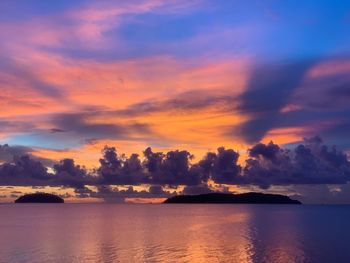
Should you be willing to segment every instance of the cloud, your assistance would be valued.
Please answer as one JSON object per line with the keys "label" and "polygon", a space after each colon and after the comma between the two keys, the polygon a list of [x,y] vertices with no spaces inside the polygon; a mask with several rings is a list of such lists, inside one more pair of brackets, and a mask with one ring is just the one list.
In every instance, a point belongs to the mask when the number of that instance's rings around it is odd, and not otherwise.
{"label": "cloud", "polygon": [[326,59],[309,60],[281,63],[273,63],[262,66],[256,65],[251,72],[246,91],[238,98],[239,104],[238,110],[247,120],[227,129],[226,135],[229,136],[233,134],[238,135],[249,143],[255,143],[264,139],[274,130],[291,129],[299,129],[298,139],[311,136],[316,133],[328,140],[340,145],[345,148],[349,147],[349,136],[345,131],[350,125],[347,117],[350,113],[348,101],[350,92],[349,88],[350,80],[348,72],[350,60],[346,57],[341,58],[331,57]]}
{"label": "cloud", "polygon": [[95,198],[102,198],[106,202],[124,202],[125,198],[146,198],[163,197],[165,198],[171,196],[175,194],[163,190],[161,186],[151,186],[148,191],[144,190],[139,190],[141,191],[136,190],[131,186],[125,189],[120,189],[116,187],[106,186],[98,186],[96,191],[86,191],[90,197]]}
{"label": "cloud", "polygon": [[10,146],[7,144],[3,144],[5,145],[0,145],[0,162],[9,162],[13,160],[14,156],[18,156],[28,154],[29,154],[34,151],[33,150],[32,148],[23,146]]}
{"label": "cloud", "polygon": [[145,184],[168,185],[197,185],[200,181],[200,174],[193,171],[190,167],[191,154],[187,151],[170,151],[165,154],[161,152],[153,152],[149,146],[144,152],[144,158],[142,165],[138,155],[133,154],[128,158],[118,155],[114,147],[105,147],[103,151],[103,157],[100,161],[100,166],[97,173],[100,175],[100,184],[109,184],[122,185],[127,184],[132,185]]}
{"label": "cloud", "polygon": [[198,185],[201,181],[200,174],[196,171],[190,166],[190,161],[193,156],[187,151],[170,151],[164,155],[162,152],[153,152],[149,146],[144,152],[145,159],[144,159],[143,163],[146,170],[147,177],[147,181],[152,184],[171,185]]}
{"label": "cloud", "polygon": [[50,132],[53,133],[58,133],[65,132],[67,131],[57,128],[54,128],[50,129]]}
{"label": "cloud", "polygon": [[[112,1],[92,2],[83,3],[51,4],[49,16],[46,9],[33,8],[31,4],[23,4],[18,8],[29,12],[16,12],[16,7],[4,6],[5,17],[0,26],[2,58],[1,83],[1,102],[6,101],[7,109],[2,114],[17,116],[21,114],[74,111],[86,105],[103,105],[132,120],[125,127],[113,116],[106,121],[85,120],[74,131],[58,132],[62,128],[46,126],[47,130],[54,129],[46,140],[34,139],[25,142],[36,142],[35,146],[50,145],[50,141],[68,142],[63,147],[74,147],[92,139],[126,139],[127,133],[135,128],[131,122],[151,113],[182,114],[186,116],[194,111],[202,112],[204,119],[208,114],[204,111],[209,107],[216,108],[216,113],[232,114],[232,120],[246,115],[249,120],[244,123],[216,123],[208,133],[218,130],[219,124],[230,126],[229,134],[238,134],[247,141],[256,143],[272,129],[284,127],[291,122],[293,127],[306,125],[318,130],[317,124],[336,118],[340,124],[336,131],[343,141],[349,141],[342,128],[346,128],[344,113],[322,116],[322,112],[295,114],[278,112],[290,103],[300,109],[321,109],[326,105],[346,107],[347,99],[346,76],[349,68],[347,60],[337,59],[299,62],[273,63],[257,66],[250,72],[242,58],[253,58],[264,50],[265,59],[272,59],[276,57],[269,43],[271,32],[278,33],[275,23],[262,23],[249,15],[245,5],[235,5],[244,14],[239,20],[221,19],[213,24],[211,19],[219,13],[229,13],[233,5],[204,3],[200,1],[129,1],[118,3]],[[197,146],[192,138],[206,133],[204,125],[184,131],[175,120],[169,127],[178,134],[179,147],[188,147],[184,144],[192,140],[193,150]],[[320,88],[323,84],[332,88],[319,99],[315,91],[306,94],[310,101],[292,99],[293,92],[305,84],[306,90],[313,86]],[[201,141],[202,151],[216,147],[212,141],[219,145],[224,145],[222,135],[217,135],[218,140]],[[331,138],[332,127],[327,127],[319,133],[326,139],[337,139],[337,134]],[[160,126],[163,137],[153,136],[159,145],[165,141],[165,137],[176,137],[167,134],[167,130]],[[143,129],[148,125],[161,126],[161,119],[149,117]],[[238,103],[242,114],[237,114],[234,110]],[[225,94],[213,94],[219,89],[224,90]],[[245,93],[237,98],[236,90]],[[193,23],[194,16],[202,23]],[[182,30],[163,30],[169,27]],[[12,130],[9,135],[15,137],[16,133]],[[86,127],[87,135],[81,136]],[[291,45],[302,55],[298,47]],[[155,145],[146,140],[145,144]],[[191,89],[195,92],[183,92]],[[300,41],[289,41],[296,44]]]}
{"label": "cloud", "polygon": [[163,189],[164,188],[160,185],[152,185],[149,187],[149,191],[148,192],[152,195],[157,196],[161,196],[166,193]]}
{"label": "cloud", "polygon": [[91,123],[87,122],[87,117],[89,117],[88,113],[74,113],[70,114],[60,114],[54,117],[52,123],[57,127],[56,129],[66,130],[67,132],[71,132],[86,137],[87,139],[96,138],[105,138],[116,137],[121,136],[127,133],[127,129],[122,126],[117,125],[113,124],[95,123]]}
{"label": "cloud", "polygon": [[211,179],[215,182],[221,184],[230,184],[237,183],[241,172],[241,166],[237,164],[239,156],[237,152],[231,149],[226,149],[223,147],[217,148],[217,153],[210,152],[200,161],[198,165],[202,172],[201,177],[207,179],[205,180]]}
{"label": "cloud", "polygon": [[205,91],[201,90],[188,90],[190,91],[182,92],[170,98],[163,100],[149,100],[144,102],[133,104],[129,106],[125,109],[116,111],[111,111],[110,114],[114,114],[118,116],[140,116],[154,113],[167,112],[176,112],[180,113],[198,110],[197,111],[201,110],[215,106],[218,111],[230,112],[234,111],[235,107],[232,103],[237,96],[235,93],[231,95],[224,91],[220,91],[208,90]]}
{"label": "cloud", "polygon": [[35,156],[37,149],[31,147],[16,145],[11,145],[5,144],[1,145],[0,143],[0,163],[4,162],[5,163],[11,162],[16,158],[23,156],[28,156],[34,158],[42,163],[43,165],[48,166],[52,166],[55,162],[49,158]]}
{"label": "cloud", "polygon": [[314,61],[305,60],[305,61],[278,63],[267,65],[258,65],[253,69],[248,82],[246,91],[241,96],[239,109],[242,114],[247,114],[250,119],[238,128],[240,134],[246,141],[251,143],[260,141],[267,132],[272,128],[278,126],[277,118],[281,115],[281,110],[287,103],[294,90],[299,86],[307,72],[314,63]]}
{"label": "cloud", "polygon": [[[211,192],[217,189],[227,189],[228,185],[235,185],[243,187],[256,187],[262,189],[272,188],[276,186],[293,187],[300,185],[331,185],[340,187],[350,183],[350,163],[347,155],[334,146],[330,147],[324,144],[320,137],[311,137],[296,145],[283,148],[272,142],[267,144],[259,143],[251,147],[248,152],[248,157],[244,163],[238,164],[239,153],[232,149],[218,148],[216,152],[209,152],[200,160],[194,163],[192,154],[185,150],[179,150],[164,152],[155,152],[150,147],[146,148],[141,158],[138,154],[125,155],[117,153],[116,148],[107,146],[103,149],[99,167],[93,170],[89,170],[75,163],[73,159],[64,159],[53,165],[53,172],[48,172],[47,167],[33,157],[26,155],[14,155],[13,160],[0,164],[0,186],[56,186],[73,188],[77,198],[101,198],[109,202],[118,200],[122,201],[127,197],[141,198],[156,197],[168,197],[175,193],[164,190],[168,188],[177,189],[185,188],[176,193],[190,194],[195,194]],[[16,153],[26,152],[26,149],[10,149]],[[138,186],[144,190],[135,190]],[[295,195],[303,193],[294,191]],[[1,146],[6,149],[10,146]]]}
{"label": "cloud", "polygon": [[64,101],[66,97],[65,97],[62,91],[59,87],[52,84],[46,82],[42,80],[40,76],[36,76],[36,72],[32,68],[24,66],[24,65],[12,59],[9,59],[2,57],[0,64],[0,69],[4,75],[4,73],[15,78],[16,78],[17,82],[21,83],[23,85],[17,85],[17,89],[21,88],[22,89],[28,88],[34,90],[38,94],[51,98],[59,98]]}
{"label": "cloud", "polygon": [[27,121],[13,120],[7,119],[4,119],[0,120],[0,127],[1,131],[0,132],[5,134],[6,135],[14,133],[23,133],[29,130],[29,131],[36,130],[36,126],[32,123],[26,122]]}
{"label": "cloud", "polygon": [[310,139],[305,139],[304,143],[297,146],[292,150],[284,149],[271,142],[266,145],[261,143],[256,145],[249,150],[249,157],[244,168],[244,179],[246,183],[258,185],[263,188],[267,188],[272,185],[314,184],[344,184],[350,180],[350,163],[346,154],[336,149],[336,146],[330,148],[323,144],[319,137],[314,137]]}
{"label": "cloud", "polygon": [[100,166],[97,171],[100,176],[99,179],[99,184],[103,184],[110,185],[112,184],[117,185],[137,185],[146,182],[146,177],[142,170],[141,162],[139,159],[137,154],[132,154],[128,159],[123,155],[119,156],[114,147],[105,147],[103,150],[103,158],[100,159]]}
{"label": "cloud", "polygon": [[[12,147],[5,145],[0,147],[0,152],[10,153],[12,158],[11,161],[6,161],[0,164],[0,185],[17,186],[31,186],[35,187],[40,186],[63,186],[77,188],[82,188],[87,184],[94,184],[94,177],[86,175],[88,174],[84,167],[80,167],[79,165],[75,165],[74,160],[70,159],[64,159],[53,165],[54,174],[49,172],[47,167],[43,163],[48,163],[48,159],[38,158],[32,155],[26,154],[32,150],[19,147]],[[54,162],[50,159],[50,166]]]}
{"label": "cloud", "polygon": [[72,159],[64,159],[59,162],[59,163],[54,165],[53,168],[55,172],[55,175],[53,176],[55,183],[59,185],[60,184],[64,186],[68,186],[76,188],[83,188],[87,184],[93,184],[94,182],[93,177],[87,175],[87,172],[84,167],[80,167],[79,165],[75,165],[74,160]]}
{"label": "cloud", "polygon": [[39,161],[32,160],[28,155],[22,155],[20,156],[15,156],[12,163],[3,163],[0,167],[0,185],[24,185],[26,186],[31,185],[50,185],[50,177],[47,172],[47,168]]}
{"label": "cloud", "polygon": [[[37,123],[42,126],[35,129],[30,133],[26,134],[27,138],[30,137],[35,143],[40,145],[43,144],[52,148],[59,149],[75,146],[86,145],[92,141],[103,140],[134,140],[136,141],[151,138],[154,134],[151,126],[145,123],[135,122],[137,121],[116,120],[111,123],[110,119],[105,119],[105,112],[94,109],[90,109],[92,110],[67,113],[50,114],[44,117],[45,121]],[[53,127],[49,129],[44,127],[49,126]]]}
{"label": "cloud", "polygon": [[76,195],[76,197],[81,198],[89,198],[91,194],[92,194],[95,192],[90,189],[86,187],[79,187],[81,188],[76,188],[74,191],[74,192]]}

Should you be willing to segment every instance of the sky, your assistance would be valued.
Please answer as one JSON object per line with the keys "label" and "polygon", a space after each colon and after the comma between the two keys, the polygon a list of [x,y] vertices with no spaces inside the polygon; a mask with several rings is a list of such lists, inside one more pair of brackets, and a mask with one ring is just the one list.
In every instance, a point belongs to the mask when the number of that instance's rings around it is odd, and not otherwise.
{"label": "sky", "polygon": [[[221,190],[235,192],[251,190],[284,193],[307,202],[350,202],[346,195],[350,193],[349,179],[350,127],[350,2],[325,0],[311,1],[235,1],[185,0],[77,1],[3,0],[0,4],[0,161],[0,201],[11,201],[22,193],[40,190],[59,193],[74,201],[129,199],[138,200],[163,198],[174,194]],[[159,161],[157,169],[149,168],[154,158]],[[170,173],[173,166],[184,167]]]}

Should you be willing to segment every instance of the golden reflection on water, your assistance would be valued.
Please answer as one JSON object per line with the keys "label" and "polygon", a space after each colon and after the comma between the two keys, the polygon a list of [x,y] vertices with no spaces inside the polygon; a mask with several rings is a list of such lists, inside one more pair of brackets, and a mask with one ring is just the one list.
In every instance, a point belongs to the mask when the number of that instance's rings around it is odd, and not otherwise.
{"label": "golden reflection on water", "polygon": [[230,260],[236,262],[251,262],[247,253],[246,248],[248,245],[246,239],[242,239],[240,235],[231,235],[229,243],[220,237],[224,234],[216,229],[225,229],[226,225],[236,224],[237,227],[248,220],[249,213],[237,212],[213,219],[207,218],[198,222],[195,216],[188,228],[189,234],[187,249],[188,253],[187,262],[221,262]]}
{"label": "golden reflection on water", "polygon": [[[326,262],[332,259],[332,247],[325,242],[331,242],[337,249],[344,247],[343,255],[350,257],[348,250],[336,237],[337,225],[332,223],[327,229],[319,219],[319,210],[315,208],[315,215],[309,212],[307,206],[277,206],[231,205],[161,205],[72,204],[54,205],[8,205],[0,206],[0,229],[1,233],[0,246],[1,262],[195,262],[237,262],[241,263],[280,262]],[[350,219],[349,212],[345,210],[334,210],[332,214],[344,213],[334,218],[339,225],[339,218],[343,219],[345,224]],[[325,236],[324,240],[320,243],[319,238]],[[323,245],[323,249],[319,249],[318,244]],[[312,260],[317,256],[322,260]],[[350,241],[350,235],[345,240]]]}

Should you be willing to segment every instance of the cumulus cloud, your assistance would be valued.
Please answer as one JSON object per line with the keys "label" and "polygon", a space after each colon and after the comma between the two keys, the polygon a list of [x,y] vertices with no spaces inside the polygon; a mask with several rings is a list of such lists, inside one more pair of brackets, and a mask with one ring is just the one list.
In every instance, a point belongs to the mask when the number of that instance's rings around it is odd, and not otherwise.
{"label": "cumulus cloud", "polygon": [[271,142],[267,145],[259,143],[249,150],[249,157],[246,161],[246,165],[244,168],[244,179],[246,183],[255,184],[265,188],[271,185],[311,184],[343,184],[350,180],[350,163],[346,155],[334,146],[330,148],[322,143],[322,140],[318,137],[314,137],[309,139],[305,139],[304,143],[297,146],[292,150],[286,150]]}
{"label": "cumulus cloud", "polygon": [[190,167],[190,161],[193,156],[187,151],[170,151],[166,154],[160,153],[154,153],[151,148],[147,148],[144,152],[145,158],[144,163],[147,168],[148,180],[151,183],[157,184],[178,185],[195,185],[200,183],[200,179],[199,174],[194,172]]}
{"label": "cumulus cloud", "polygon": [[153,152],[149,146],[144,152],[144,159],[142,164],[137,154],[133,154],[128,158],[124,155],[119,156],[115,148],[113,147],[105,147],[103,151],[103,157],[100,161],[100,165],[98,172],[101,184],[126,184],[135,185],[144,183],[145,184],[174,185],[195,185],[200,183],[200,174],[191,169],[190,162],[192,155],[187,151],[170,151],[166,154],[161,152]]}
{"label": "cumulus cloud", "polygon": [[203,177],[207,179],[210,178],[216,183],[227,184],[237,183],[238,176],[240,175],[241,170],[241,166],[237,164],[239,156],[239,153],[231,149],[226,149],[223,147],[217,148],[217,153],[211,153],[211,152],[206,155],[204,159],[199,162],[199,166],[201,167],[204,172]]}
{"label": "cumulus cloud", "polygon": [[[44,186],[64,186],[78,188],[82,188],[86,184],[94,184],[94,177],[87,175],[85,168],[75,164],[73,159],[63,159],[58,163],[53,165],[54,174],[49,172],[47,166],[44,165],[40,158],[37,158],[24,153],[20,154],[21,152],[15,151],[16,155],[12,156],[12,161],[8,161],[0,164],[0,185],[19,186],[31,186],[35,187]],[[1,147],[7,148],[11,146],[6,145]]]}
{"label": "cumulus cloud", "polygon": [[74,160],[72,159],[64,159],[59,162],[59,163],[54,165],[53,168],[55,172],[54,179],[56,183],[57,184],[61,184],[65,186],[70,186],[76,188],[82,188],[87,184],[91,184],[93,183],[93,179],[91,176],[87,176],[87,173],[84,167],[80,167],[79,165],[75,165]]}
{"label": "cumulus cloud", "polygon": [[[16,157],[22,156],[24,155],[33,156],[35,149],[26,146],[14,145],[2,144],[4,145],[0,145],[0,163],[3,162],[12,162],[15,156]],[[50,159],[41,157],[34,157],[38,160],[47,166],[52,166],[54,162]]]}
{"label": "cumulus cloud", "polygon": [[115,148],[113,147],[105,147],[102,152],[104,157],[100,159],[100,166],[97,171],[99,178],[99,184],[112,185],[110,184],[119,185],[125,185],[123,184],[135,185],[146,182],[145,176],[142,170],[141,162],[137,154],[133,154],[128,158],[124,155],[119,156]]}
{"label": "cumulus cloud", "polygon": [[[267,144],[259,143],[251,147],[248,151],[249,155],[244,164],[238,164],[239,153],[232,149],[218,148],[216,152],[209,152],[200,160],[194,163],[192,154],[185,150],[178,150],[166,152],[155,152],[150,147],[146,148],[141,157],[135,153],[128,156],[118,153],[116,148],[107,146],[103,149],[99,167],[92,171],[89,171],[75,163],[73,159],[64,159],[52,166],[53,172],[48,172],[47,167],[33,157],[26,155],[15,156],[11,162],[5,162],[0,165],[0,184],[4,186],[58,186],[74,188],[76,196],[81,198],[88,197],[102,198],[108,200],[115,198],[122,199],[129,195],[136,198],[149,197],[166,197],[174,194],[164,190],[166,186],[175,189],[181,186],[185,186],[181,193],[188,194],[206,193],[215,190],[210,186],[212,181],[224,188],[228,185],[254,186],[264,189],[274,186],[309,185],[344,185],[350,182],[350,163],[347,155],[334,146],[330,147],[325,145],[320,137],[312,137],[299,144],[285,148],[271,142]],[[145,190],[137,191],[132,187],[137,185],[150,186]],[[121,187],[130,186],[127,190],[114,187]],[[94,186],[97,190],[93,190],[89,187]]]}
{"label": "cumulus cloud", "polygon": [[15,156],[12,163],[7,162],[0,165],[0,184],[5,185],[50,185],[49,181],[50,177],[47,172],[47,168],[39,161],[33,160],[27,155],[23,155],[21,156]]}
{"label": "cumulus cloud", "polygon": [[3,162],[8,162],[12,161],[14,156],[18,156],[31,153],[34,150],[29,147],[21,146],[10,146],[7,144],[3,144],[5,145],[0,145],[0,161]]}

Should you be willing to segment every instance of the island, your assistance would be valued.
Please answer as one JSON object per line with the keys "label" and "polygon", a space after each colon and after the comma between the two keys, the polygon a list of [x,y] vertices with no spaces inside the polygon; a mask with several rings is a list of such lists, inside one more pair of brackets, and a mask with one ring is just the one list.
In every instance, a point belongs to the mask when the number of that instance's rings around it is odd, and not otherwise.
{"label": "island", "polygon": [[292,199],[287,196],[275,194],[269,194],[250,192],[248,193],[237,194],[225,193],[212,193],[196,195],[179,195],[171,197],[164,201],[164,203],[169,204],[173,203],[190,204],[198,204],[202,203],[213,204],[301,204],[301,202],[297,200]]}
{"label": "island", "polygon": [[56,195],[47,193],[34,193],[32,194],[27,194],[22,196],[15,200],[15,203],[64,203],[64,199]]}

